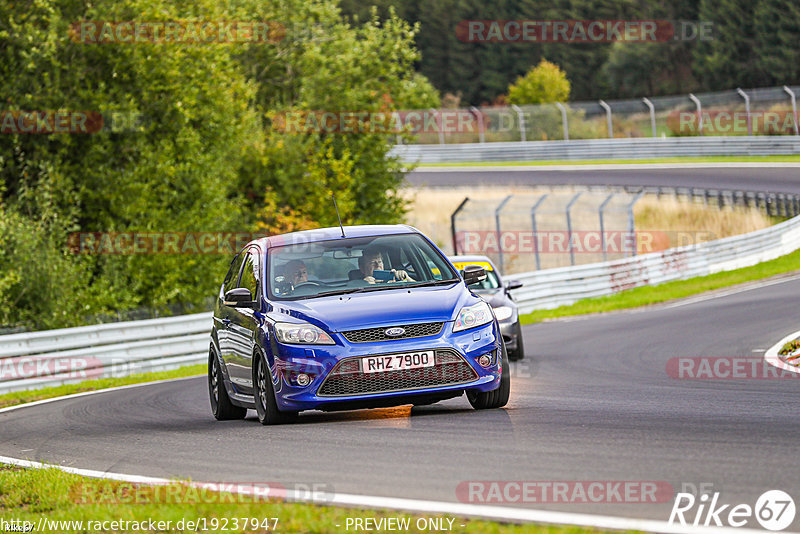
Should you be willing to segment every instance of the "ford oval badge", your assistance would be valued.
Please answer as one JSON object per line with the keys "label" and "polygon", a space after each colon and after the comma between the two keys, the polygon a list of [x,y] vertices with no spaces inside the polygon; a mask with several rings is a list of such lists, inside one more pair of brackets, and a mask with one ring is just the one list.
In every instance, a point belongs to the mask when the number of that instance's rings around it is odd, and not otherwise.
{"label": "ford oval badge", "polygon": [[397,337],[402,335],[405,333],[405,329],[401,327],[392,327],[394,328],[389,328],[384,331],[384,333],[388,336],[393,337]]}

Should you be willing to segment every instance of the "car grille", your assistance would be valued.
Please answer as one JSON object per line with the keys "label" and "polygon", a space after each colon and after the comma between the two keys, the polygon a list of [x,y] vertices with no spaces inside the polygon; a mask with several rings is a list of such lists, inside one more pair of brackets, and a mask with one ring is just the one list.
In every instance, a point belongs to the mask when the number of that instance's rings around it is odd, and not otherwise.
{"label": "car grille", "polygon": [[477,379],[478,375],[462,356],[451,350],[435,350],[435,365],[423,368],[369,373],[361,372],[359,358],[350,358],[340,361],[326,378],[318,391],[318,396],[346,396],[411,390],[431,387],[453,385],[472,382]]}
{"label": "car grille", "polygon": [[440,333],[444,324],[443,322],[437,322],[435,323],[426,323],[407,325],[400,325],[401,328],[405,329],[405,333],[399,336],[389,336],[384,332],[392,326],[342,332],[342,334],[350,343],[362,343],[413,338],[436,335]]}

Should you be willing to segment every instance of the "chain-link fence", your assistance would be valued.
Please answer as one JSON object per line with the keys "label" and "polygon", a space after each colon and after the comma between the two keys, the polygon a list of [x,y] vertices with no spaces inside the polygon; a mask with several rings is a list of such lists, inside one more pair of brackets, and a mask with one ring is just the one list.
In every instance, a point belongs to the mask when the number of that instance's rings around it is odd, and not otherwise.
{"label": "chain-link fence", "polygon": [[750,89],[626,100],[560,103],[526,106],[468,108],[451,110],[426,110],[404,115],[404,121],[411,131],[411,144],[442,144],[614,138],[691,136],[702,135],[798,135],[798,117],[796,99],[800,86]]}
{"label": "chain-link fence", "polygon": [[754,208],[771,217],[791,217],[800,214],[800,195],[690,188],[651,187],[647,188],[621,188],[604,190],[563,188],[511,194],[503,198],[465,198],[451,216],[452,249],[456,255],[487,255],[504,273],[516,273],[614,260],[711,240],[718,237],[709,232],[674,229],[637,229],[634,209],[641,199],[650,198],[659,202],[665,196],[685,202],[701,204],[713,208]]}

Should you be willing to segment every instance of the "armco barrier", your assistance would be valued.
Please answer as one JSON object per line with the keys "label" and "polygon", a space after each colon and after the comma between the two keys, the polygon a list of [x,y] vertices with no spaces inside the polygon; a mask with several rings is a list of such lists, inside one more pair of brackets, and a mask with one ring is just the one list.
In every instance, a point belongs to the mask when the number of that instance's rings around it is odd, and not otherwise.
{"label": "armco barrier", "polygon": [[207,361],[212,320],[210,312],[157,319],[102,324],[98,325],[0,336],[0,393],[50,386],[79,381],[85,377],[123,376],[136,373],[170,370],[178,367]]}
{"label": "armco barrier", "polygon": [[739,156],[791,155],[800,153],[800,136],[701,136],[695,137],[639,138],[570,140],[452,144],[395,145],[389,154],[409,164],[424,163],[513,161],[617,159],[637,159],[671,157]]}
{"label": "armco barrier", "polygon": [[573,303],[581,299],[608,295],[631,288],[700,276],[746,267],[790,253],[800,248],[800,216],[777,225],[750,233],[683,247],[607,262],[536,271],[512,276],[525,284],[513,293],[522,313],[526,313],[538,309],[548,309]]}

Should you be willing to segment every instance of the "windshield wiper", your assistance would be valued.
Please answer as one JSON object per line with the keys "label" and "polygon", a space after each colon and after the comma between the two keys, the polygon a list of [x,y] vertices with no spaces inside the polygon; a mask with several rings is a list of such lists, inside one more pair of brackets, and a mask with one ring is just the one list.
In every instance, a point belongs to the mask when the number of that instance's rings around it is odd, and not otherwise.
{"label": "windshield wiper", "polygon": [[454,278],[452,279],[435,280],[416,282],[402,285],[401,287],[405,288],[410,287],[414,287],[431,286],[448,284],[457,283],[462,280],[458,278]]}

